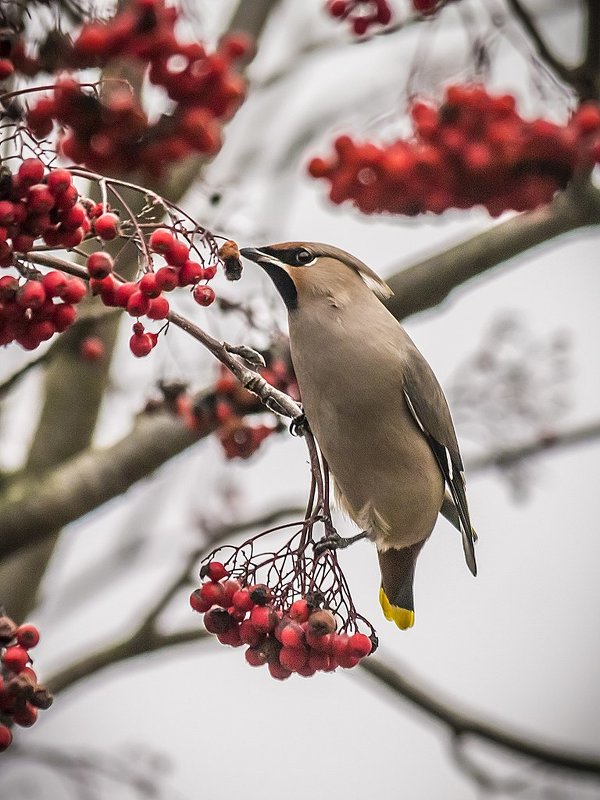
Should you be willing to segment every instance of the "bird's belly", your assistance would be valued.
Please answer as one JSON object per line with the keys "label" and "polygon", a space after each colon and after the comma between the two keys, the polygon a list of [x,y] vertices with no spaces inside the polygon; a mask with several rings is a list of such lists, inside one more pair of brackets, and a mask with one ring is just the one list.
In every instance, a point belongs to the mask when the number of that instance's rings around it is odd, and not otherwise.
{"label": "bird's belly", "polygon": [[[444,484],[442,474],[426,441],[407,412],[401,393],[388,409],[380,406],[375,413],[367,407],[364,414],[356,414],[356,408],[330,410],[322,401],[316,410],[310,402],[306,408],[307,417],[332,472],[340,505],[357,525],[367,531],[380,549],[407,546],[426,539],[433,529],[443,500]],[[333,425],[330,413],[336,418]]]}

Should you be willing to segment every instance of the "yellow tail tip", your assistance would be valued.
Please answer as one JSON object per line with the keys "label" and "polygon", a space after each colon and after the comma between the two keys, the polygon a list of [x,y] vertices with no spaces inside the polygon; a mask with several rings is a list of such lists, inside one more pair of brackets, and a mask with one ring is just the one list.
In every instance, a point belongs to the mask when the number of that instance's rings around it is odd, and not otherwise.
{"label": "yellow tail tip", "polygon": [[379,599],[385,618],[389,621],[394,621],[397,626],[403,630],[410,628],[414,625],[414,611],[396,606],[392,605],[388,599],[382,586],[379,593]]}

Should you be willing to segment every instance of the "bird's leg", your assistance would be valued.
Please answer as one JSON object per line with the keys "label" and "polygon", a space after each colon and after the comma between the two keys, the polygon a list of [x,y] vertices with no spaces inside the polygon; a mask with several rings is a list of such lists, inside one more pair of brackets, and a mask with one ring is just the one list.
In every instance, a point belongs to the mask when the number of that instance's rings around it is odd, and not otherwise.
{"label": "bird's leg", "polygon": [[366,538],[368,534],[365,530],[351,537],[342,537],[332,527],[328,534],[314,544],[313,548],[315,555],[319,555],[326,550],[332,550],[345,549],[356,542]]}
{"label": "bird's leg", "polygon": [[308,421],[305,415],[301,413],[301,415],[293,419],[289,427],[290,433],[294,436],[300,437],[304,436],[306,431],[309,430],[309,426]]}

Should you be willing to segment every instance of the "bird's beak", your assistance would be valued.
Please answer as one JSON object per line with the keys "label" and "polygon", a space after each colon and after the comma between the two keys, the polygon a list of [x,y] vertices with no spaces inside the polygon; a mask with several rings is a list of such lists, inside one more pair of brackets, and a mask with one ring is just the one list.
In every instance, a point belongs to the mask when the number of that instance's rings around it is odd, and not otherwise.
{"label": "bird's beak", "polygon": [[262,266],[270,264],[284,269],[284,265],[279,260],[257,248],[242,248],[239,253],[244,257]]}

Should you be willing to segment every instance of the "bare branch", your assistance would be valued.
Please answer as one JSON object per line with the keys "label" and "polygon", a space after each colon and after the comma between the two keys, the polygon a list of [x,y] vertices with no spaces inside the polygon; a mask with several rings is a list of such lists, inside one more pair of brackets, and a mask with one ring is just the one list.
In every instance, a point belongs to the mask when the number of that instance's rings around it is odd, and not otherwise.
{"label": "bare branch", "polygon": [[3,494],[0,503],[0,558],[48,537],[52,532],[84,515],[110,499],[123,493],[131,486],[198,439],[197,435],[185,427],[179,419],[167,414],[160,414],[141,418],[133,432],[114,445],[103,450],[87,450],[58,466],[44,475],[27,475],[23,478],[14,480]]}
{"label": "bare branch", "polygon": [[547,44],[530,14],[525,8],[520,0],[507,0],[507,4],[521,24],[531,40],[539,56],[545,63],[550,68],[567,83],[573,83],[574,70],[568,67],[553,54]]}
{"label": "bare branch", "polygon": [[439,305],[453,290],[475,277],[565,233],[588,226],[600,224],[600,193],[587,178],[575,181],[549,205],[532,212],[518,215],[483,232],[470,239],[398,272],[386,281],[395,293],[385,304],[398,320]]}
{"label": "bare branch", "polygon": [[505,468],[519,462],[556,449],[560,449],[594,441],[600,437],[600,420],[561,433],[551,434],[538,438],[533,441],[514,448],[482,456],[467,462],[466,469],[471,473],[484,471],[493,468]]}
{"label": "bare branch", "polygon": [[213,638],[203,629],[199,625],[192,629],[178,631],[170,633],[161,633],[144,628],[139,629],[132,637],[92,653],[86,657],[49,677],[45,684],[55,693],[72,686],[81,680],[89,678],[104,669],[134,657],[187,643],[201,641],[207,642]]}
{"label": "bare branch", "polygon": [[541,743],[489,723],[484,722],[476,715],[459,710],[449,703],[438,699],[438,693],[432,692],[408,677],[406,669],[396,670],[378,658],[370,657],[362,661],[359,666],[382,685],[399,697],[406,699],[423,711],[446,725],[454,736],[473,736],[516,754],[539,761],[547,766],[600,777],[600,757],[584,756]]}

